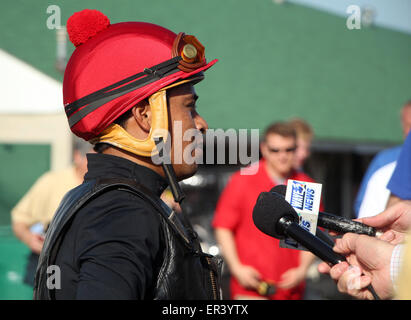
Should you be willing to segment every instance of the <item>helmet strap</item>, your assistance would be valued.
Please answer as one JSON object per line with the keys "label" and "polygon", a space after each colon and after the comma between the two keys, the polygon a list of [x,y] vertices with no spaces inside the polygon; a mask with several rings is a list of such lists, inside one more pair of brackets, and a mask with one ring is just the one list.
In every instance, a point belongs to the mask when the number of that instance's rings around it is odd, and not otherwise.
{"label": "helmet strap", "polygon": [[158,137],[154,139],[154,140],[158,149],[160,153],[161,158],[167,160],[162,162],[162,167],[165,175],[169,183],[171,191],[173,195],[174,201],[180,204],[185,197],[185,195],[181,188],[179,184],[173,167],[169,158],[169,154],[164,154],[163,151],[165,150],[164,146],[164,142],[162,137]]}

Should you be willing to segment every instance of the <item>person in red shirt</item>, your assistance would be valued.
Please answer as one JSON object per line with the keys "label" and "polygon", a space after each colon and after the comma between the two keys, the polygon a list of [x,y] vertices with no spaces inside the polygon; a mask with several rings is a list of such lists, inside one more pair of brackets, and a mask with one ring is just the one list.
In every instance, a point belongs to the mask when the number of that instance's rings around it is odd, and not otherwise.
{"label": "person in red shirt", "polygon": [[[259,194],[264,191],[268,191],[276,185],[281,184],[287,184],[287,179],[314,182],[308,175],[293,169],[293,165],[296,147],[296,132],[289,123],[277,122],[267,128],[260,146],[263,159],[247,168],[250,172],[239,171],[232,176],[222,193],[217,205],[212,224],[215,230],[216,239],[232,276],[230,286],[232,299],[257,299],[261,298],[278,299],[302,299],[305,287],[305,278],[308,268],[315,258],[310,252],[284,248],[280,248],[278,240],[267,235],[258,230],[252,219],[252,211]],[[276,288],[275,293],[269,296],[263,296],[258,293],[259,285],[263,282],[274,283]]]}

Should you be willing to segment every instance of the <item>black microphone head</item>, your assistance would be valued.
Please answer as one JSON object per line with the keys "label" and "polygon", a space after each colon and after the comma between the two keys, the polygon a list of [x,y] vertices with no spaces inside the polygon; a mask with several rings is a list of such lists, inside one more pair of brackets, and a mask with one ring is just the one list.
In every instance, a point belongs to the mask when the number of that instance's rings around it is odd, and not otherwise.
{"label": "black microphone head", "polygon": [[287,186],[285,185],[277,185],[271,189],[270,192],[275,192],[285,197],[286,193]]}
{"label": "black microphone head", "polygon": [[274,192],[262,192],[259,196],[255,205],[253,209],[253,220],[255,225],[259,230],[268,235],[274,237],[278,239],[283,239],[285,235],[284,234],[278,222],[283,217],[288,217],[292,221],[299,223],[299,216],[289,203],[284,199],[284,197]]}

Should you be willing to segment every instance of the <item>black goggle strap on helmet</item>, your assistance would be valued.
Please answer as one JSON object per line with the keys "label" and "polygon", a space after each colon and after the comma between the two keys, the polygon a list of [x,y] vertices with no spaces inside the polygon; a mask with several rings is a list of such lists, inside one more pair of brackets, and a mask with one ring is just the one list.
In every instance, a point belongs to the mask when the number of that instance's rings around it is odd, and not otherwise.
{"label": "black goggle strap on helmet", "polygon": [[159,152],[159,156],[166,160],[162,162],[162,167],[165,174],[169,183],[171,191],[173,195],[174,201],[180,204],[185,197],[185,195],[181,188],[179,184],[170,160],[169,158],[169,154],[168,150],[165,150],[165,146],[164,144],[163,137],[157,137],[153,139],[155,143]]}
{"label": "black goggle strap on helmet", "polygon": [[65,110],[69,123],[71,128],[83,118],[101,106],[121,96],[158,80],[164,77],[180,71],[187,72],[191,72],[205,65],[206,61],[204,53],[204,46],[193,36],[180,32],[175,39],[173,44],[172,53],[173,58],[146,69],[142,72],[136,74],[97,91],[75,101],[65,106]]}
{"label": "black goggle strap on helmet", "polygon": [[64,108],[69,122],[70,127],[73,127],[77,122],[101,106],[123,95],[176,72],[180,71],[179,67],[179,61],[183,59],[179,56],[152,67],[144,69],[144,71],[129,77],[88,95],[69,104]]}

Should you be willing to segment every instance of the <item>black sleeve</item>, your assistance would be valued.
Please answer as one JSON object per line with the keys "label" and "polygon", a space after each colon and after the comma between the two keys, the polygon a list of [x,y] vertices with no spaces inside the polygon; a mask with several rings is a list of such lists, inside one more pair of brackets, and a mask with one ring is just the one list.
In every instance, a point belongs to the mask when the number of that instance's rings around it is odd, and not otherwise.
{"label": "black sleeve", "polygon": [[146,291],[152,284],[154,269],[153,264],[159,254],[161,229],[158,214],[151,205],[132,194],[125,191],[111,191],[92,201],[87,207],[87,212],[83,215],[84,219],[82,226],[77,235],[78,242],[76,245],[75,254],[80,271],[77,286],[76,299],[141,299],[145,297]]}

